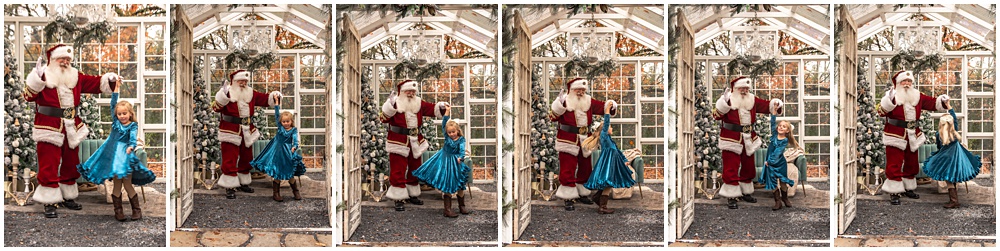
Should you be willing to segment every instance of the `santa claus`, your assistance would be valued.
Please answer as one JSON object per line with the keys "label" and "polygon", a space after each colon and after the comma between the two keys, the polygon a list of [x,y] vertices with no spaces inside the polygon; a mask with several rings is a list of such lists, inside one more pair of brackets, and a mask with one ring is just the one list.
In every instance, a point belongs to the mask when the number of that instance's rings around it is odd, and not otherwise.
{"label": "santa claus", "polygon": [[74,210],[81,210],[82,206],[74,201],[78,196],[77,180],[80,176],[76,167],[79,163],[78,146],[89,134],[89,129],[81,118],[77,116],[82,93],[100,93],[109,94],[117,87],[119,76],[115,73],[106,73],[102,76],[86,75],[71,66],[74,51],[72,47],[60,44],[52,47],[46,51],[47,66],[40,57],[37,65],[27,77],[23,96],[28,101],[36,104],[33,134],[32,138],[37,142],[38,161],[39,167],[37,177],[39,185],[33,196],[33,200],[43,204],[45,218],[58,218],[56,210],[59,206]]}
{"label": "santa claus", "polygon": [[425,116],[432,116],[439,119],[443,116],[447,102],[429,103],[416,96],[418,85],[417,81],[411,80],[406,80],[397,84],[396,89],[382,106],[382,113],[379,119],[384,123],[389,124],[386,147],[386,151],[389,152],[390,168],[389,180],[391,185],[385,196],[395,201],[395,211],[405,211],[403,200],[416,205],[423,205],[422,201],[418,198],[421,192],[417,178],[412,175],[413,171],[420,167],[422,154],[428,148],[429,144],[420,132],[420,126]]}
{"label": "santa claus", "polygon": [[229,75],[229,81],[218,91],[212,104],[212,110],[221,113],[218,137],[221,144],[222,158],[222,168],[223,175],[219,178],[218,185],[226,188],[226,199],[235,199],[235,193],[237,189],[243,192],[250,193],[255,192],[248,186],[251,182],[251,177],[249,173],[252,168],[249,162],[253,160],[252,144],[262,135],[252,123],[251,119],[255,112],[254,107],[269,107],[278,104],[282,96],[280,92],[274,91],[269,94],[254,91],[249,85],[250,73],[244,70],[236,70]]}
{"label": "santa claus", "polygon": [[[549,116],[552,121],[559,122],[555,150],[559,152],[559,160],[560,166],[559,177],[560,185],[555,195],[560,198],[564,199],[564,206],[567,211],[575,210],[574,201],[578,201],[585,204],[594,204],[593,200],[587,197],[592,193],[582,185],[590,178],[592,169],[591,152],[582,148],[581,143],[590,135],[590,126],[593,122],[593,115],[604,115],[605,102],[594,99],[586,93],[588,89],[588,81],[581,78],[576,78],[567,82],[565,87],[556,100],[552,103]],[[616,115],[617,105],[615,101],[609,100],[612,106],[609,114]]]}
{"label": "santa claus", "polygon": [[[737,209],[737,198],[749,203],[756,203],[756,199],[751,196],[754,191],[752,181],[756,175],[754,153],[761,146],[762,142],[753,128],[757,113],[780,114],[784,103],[778,99],[766,100],[758,98],[750,92],[751,80],[745,77],[737,77],[730,82],[730,86],[718,100],[713,111],[713,118],[722,121],[718,146],[722,150],[723,170],[722,178],[724,183],[718,194],[728,199],[728,208]],[[736,91],[735,96],[732,91]]]}
{"label": "santa claus", "polygon": [[900,194],[912,199],[918,199],[919,195],[913,191],[916,187],[915,176],[919,173],[918,148],[926,141],[926,137],[921,131],[917,124],[923,110],[942,112],[947,111],[946,106],[950,99],[949,95],[941,95],[936,98],[921,94],[913,85],[914,80],[912,71],[900,71],[893,75],[892,80],[893,86],[882,99],[877,110],[880,116],[886,117],[883,139],[885,147],[887,165],[885,174],[887,179],[881,189],[890,194],[890,200],[892,205],[899,205]]}

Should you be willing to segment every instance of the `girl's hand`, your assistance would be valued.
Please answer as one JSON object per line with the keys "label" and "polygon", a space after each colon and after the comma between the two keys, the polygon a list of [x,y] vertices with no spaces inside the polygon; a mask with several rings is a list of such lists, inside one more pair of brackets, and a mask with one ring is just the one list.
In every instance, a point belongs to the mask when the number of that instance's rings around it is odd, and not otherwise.
{"label": "girl's hand", "polygon": [[126,150],[126,154],[131,154],[133,149],[133,147],[128,147]]}
{"label": "girl's hand", "polygon": [[952,109],[950,104],[950,100],[945,102],[944,103],[944,108],[949,109],[949,110]]}
{"label": "girl's hand", "polygon": [[604,114],[610,114],[611,109],[612,107],[612,103],[610,102],[606,102],[605,105],[604,110]]}
{"label": "girl's hand", "polygon": [[280,106],[281,104],[281,96],[275,96],[274,98],[275,102],[274,102],[275,104]]}
{"label": "girl's hand", "polygon": [[291,153],[292,151],[293,153],[296,151],[296,147],[292,147],[291,149]]}
{"label": "girl's hand", "polygon": [[446,104],[444,105],[445,111],[444,115],[446,116],[450,116],[451,114],[451,106],[450,104]]}

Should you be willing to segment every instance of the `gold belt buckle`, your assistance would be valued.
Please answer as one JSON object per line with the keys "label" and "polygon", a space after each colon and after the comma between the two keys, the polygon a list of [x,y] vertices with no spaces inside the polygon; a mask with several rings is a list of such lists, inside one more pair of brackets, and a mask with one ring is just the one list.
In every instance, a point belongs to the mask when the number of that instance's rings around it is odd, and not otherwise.
{"label": "gold belt buckle", "polygon": [[241,118],[241,124],[246,125],[250,125],[252,121],[252,117],[247,117],[245,118]]}
{"label": "gold belt buckle", "polygon": [[589,134],[589,127],[586,126],[582,126],[578,128],[578,134],[583,135],[585,135]]}
{"label": "gold belt buckle", "polygon": [[752,131],[752,127],[750,126],[742,126],[742,132],[745,133],[751,133]]}
{"label": "gold belt buckle", "polygon": [[907,123],[907,127],[908,129],[912,129],[917,127],[917,121],[908,121]]}
{"label": "gold belt buckle", "polygon": [[74,108],[68,108],[63,110],[63,118],[68,119],[74,119],[76,115],[76,109]]}
{"label": "gold belt buckle", "polygon": [[411,128],[413,129],[409,129],[409,135],[412,136],[418,136],[419,134],[419,128]]}

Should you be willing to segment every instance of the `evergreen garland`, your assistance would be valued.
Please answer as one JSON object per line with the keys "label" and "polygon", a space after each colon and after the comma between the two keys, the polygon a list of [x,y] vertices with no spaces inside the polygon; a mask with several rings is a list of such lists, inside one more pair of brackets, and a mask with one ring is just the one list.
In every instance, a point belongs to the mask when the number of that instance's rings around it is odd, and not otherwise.
{"label": "evergreen garland", "polygon": [[204,60],[200,57],[196,57],[196,61],[193,68],[194,108],[193,114],[194,118],[192,130],[196,165],[214,163],[212,162],[221,164],[220,155],[221,157],[220,142],[218,141],[219,121],[219,114],[211,109],[211,104],[214,100],[213,90],[209,90],[209,85],[202,79],[201,68]]}
{"label": "evergreen garland", "polygon": [[268,68],[276,62],[278,61],[277,57],[275,53],[270,53],[258,54],[251,50],[247,49],[238,49],[231,52],[225,56],[225,63],[229,68],[238,69],[244,69],[252,73],[255,69],[262,68]]}
{"label": "evergreen garland", "polygon": [[375,95],[370,85],[370,68],[364,68],[362,75],[361,98],[361,124],[362,128],[361,133],[361,154],[364,161],[364,170],[363,175],[367,176],[372,169],[379,173],[389,175],[388,153],[384,150],[387,138],[387,130],[385,125],[380,119],[381,111],[381,107],[375,100]]}
{"label": "evergreen garland", "polygon": [[46,44],[52,43],[56,41],[64,40],[71,41],[74,48],[80,48],[85,42],[96,41],[103,45],[107,37],[113,35],[115,31],[115,27],[107,21],[87,23],[83,28],[79,26],[74,22],[70,20],[76,17],[56,16],[54,20],[45,25],[43,29],[43,34]]}
{"label": "evergreen garland", "polygon": [[[83,122],[91,129],[87,139],[104,139],[107,135],[103,128],[98,123],[101,117],[101,108],[97,103],[94,94],[83,94],[81,97],[81,102],[78,115]],[[110,112],[111,107],[109,106],[105,112]]]}
{"label": "evergreen garland", "polygon": [[781,64],[779,60],[774,58],[755,63],[745,55],[741,55],[735,57],[727,63],[726,68],[731,75],[741,74],[746,75],[751,79],[755,79],[764,73],[771,75],[779,69]]}
{"label": "evergreen garland", "polygon": [[599,76],[610,77],[613,72],[619,67],[616,61],[610,60],[599,61],[593,64],[589,63],[586,59],[576,56],[564,64],[564,76],[584,76],[588,81],[592,81]]}
{"label": "evergreen garland", "polygon": [[890,60],[890,64],[893,69],[901,70],[908,69],[912,71],[918,77],[920,72],[927,70],[933,71],[942,65],[946,59],[940,54],[933,54],[924,56],[920,58],[914,55],[912,51],[908,50],[897,52]]}
{"label": "evergreen garland", "polygon": [[885,150],[885,146],[882,141],[884,125],[884,119],[878,115],[876,110],[877,104],[874,98],[869,91],[869,83],[866,79],[865,74],[865,68],[860,65],[857,68],[858,72],[857,77],[858,106],[857,115],[857,129],[856,133],[859,167],[858,175],[863,176],[868,172],[873,172],[875,168],[867,169],[867,166],[876,167],[884,167],[886,162]]}
{"label": "evergreen garland", "polygon": [[412,79],[418,82],[420,82],[431,77],[438,79],[445,71],[445,65],[441,62],[419,66],[413,59],[403,59],[393,67],[393,76],[398,79]]}
{"label": "evergreen garland", "polygon": [[[37,152],[36,145],[32,137],[34,114],[33,109],[23,97],[24,84],[21,75],[16,59],[12,56],[11,47],[8,46],[4,48],[4,60],[5,64],[4,81],[4,85],[6,92],[4,103],[4,121],[5,125],[4,136],[4,162],[5,170],[14,171],[12,165],[15,158],[19,164],[19,168],[37,169]],[[9,46],[10,41],[6,41]]]}

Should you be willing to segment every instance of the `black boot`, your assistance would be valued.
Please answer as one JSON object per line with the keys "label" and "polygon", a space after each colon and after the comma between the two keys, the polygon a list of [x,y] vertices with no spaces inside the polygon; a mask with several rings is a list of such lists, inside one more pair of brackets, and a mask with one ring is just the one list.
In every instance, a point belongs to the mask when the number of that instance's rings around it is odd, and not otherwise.
{"label": "black boot", "polygon": [[736,198],[729,198],[728,201],[728,208],[731,209],[738,209],[737,200]]}
{"label": "black boot", "polygon": [[904,192],[903,195],[911,199],[919,199],[920,197],[920,196],[911,190],[908,190]]}
{"label": "black boot", "polygon": [[238,189],[240,191],[247,193],[254,193],[254,190],[247,185],[242,185],[236,189]]}
{"label": "black boot", "polygon": [[756,199],[751,196],[751,194],[744,194],[741,199],[746,202],[751,203],[756,203],[757,201]]}
{"label": "black boot", "polygon": [[398,211],[405,211],[404,202],[401,200],[397,200],[394,202],[395,210]]}
{"label": "black boot", "polygon": [[59,203],[59,206],[69,209],[74,210],[82,210],[82,205],[81,205],[77,203],[73,200],[66,200],[64,201]]}
{"label": "black boot", "polygon": [[226,188],[226,198],[229,199],[234,199],[236,198],[235,193],[236,189],[234,188]]}
{"label": "black boot", "polygon": [[424,203],[417,197],[411,197],[405,201],[415,205],[423,205]]}
{"label": "black boot", "polygon": [[[582,196],[576,200],[578,202],[589,205],[594,204],[594,200],[587,196]],[[597,196],[601,196],[599,195],[594,195]],[[595,194],[597,193],[596,191]]]}
{"label": "black boot", "polygon": [[58,204],[45,204],[44,207],[44,217],[47,218],[57,218],[58,216],[56,211],[57,205]]}
{"label": "black boot", "polygon": [[573,200],[564,200],[564,207],[566,211],[574,211],[575,209],[574,203]]}
{"label": "black boot", "polygon": [[893,205],[899,205],[901,204],[899,198],[900,200],[900,198],[899,194],[890,194],[890,203]]}

